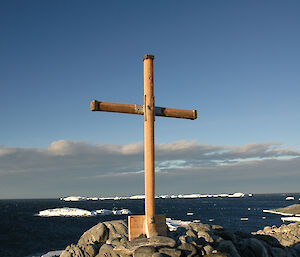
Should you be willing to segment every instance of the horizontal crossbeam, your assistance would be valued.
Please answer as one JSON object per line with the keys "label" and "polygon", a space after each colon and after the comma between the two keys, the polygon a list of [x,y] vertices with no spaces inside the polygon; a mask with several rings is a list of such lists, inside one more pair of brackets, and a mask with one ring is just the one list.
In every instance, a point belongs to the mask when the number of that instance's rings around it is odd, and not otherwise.
{"label": "horizontal crossbeam", "polygon": [[[143,105],[129,104],[116,103],[106,102],[102,102],[94,100],[93,100],[90,105],[91,111],[98,111],[113,112],[124,113],[133,114],[144,115],[144,110]],[[193,120],[197,118],[197,111],[195,110],[190,110],[178,109],[162,107],[155,107],[155,116],[169,117],[176,118],[190,119]]]}

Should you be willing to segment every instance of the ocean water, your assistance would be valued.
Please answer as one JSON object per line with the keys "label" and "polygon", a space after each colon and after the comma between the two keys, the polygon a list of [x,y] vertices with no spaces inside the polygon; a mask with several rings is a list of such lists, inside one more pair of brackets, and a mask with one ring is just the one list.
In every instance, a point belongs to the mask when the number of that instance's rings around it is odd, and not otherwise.
{"label": "ocean water", "polygon": [[[6,257],[39,256],[50,251],[63,249],[68,245],[72,243],[76,243],[83,232],[100,222],[117,219],[127,219],[127,215],[115,216],[115,215],[84,217],[41,217],[36,215],[41,210],[66,207],[78,208],[87,210],[110,209],[120,209],[125,208],[131,210],[133,215],[144,214],[144,200],[111,200],[76,202],[64,202],[57,199],[27,199],[25,200],[0,200],[0,257]],[[253,197],[233,198],[167,199],[156,199],[156,214],[163,214],[167,217],[178,220],[188,221],[199,220],[203,223],[212,224],[218,224],[231,231],[253,232],[268,226],[274,225],[279,226],[283,223],[278,215],[263,213],[263,209],[272,209],[284,207],[292,204],[299,203],[300,193],[294,193],[292,194],[254,194]],[[291,195],[295,197],[295,201],[286,201],[285,197]]]}

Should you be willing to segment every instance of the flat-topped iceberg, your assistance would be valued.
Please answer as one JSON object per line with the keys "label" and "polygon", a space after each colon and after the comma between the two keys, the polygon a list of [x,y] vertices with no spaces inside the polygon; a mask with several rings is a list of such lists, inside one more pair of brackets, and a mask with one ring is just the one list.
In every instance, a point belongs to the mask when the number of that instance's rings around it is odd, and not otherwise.
{"label": "flat-topped iceberg", "polygon": [[294,196],[290,196],[286,197],[286,200],[289,201],[295,200]]}
{"label": "flat-topped iceberg", "polygon": [[294,216],[290,217],[283,217],[280,219],[284,222],[300,222],[300,216]]}
{"label": "flat-topped iceberg", "polygon": [[95,215],[93,212],[81,209],[75,208],[63,207],[65,208],[59,208],[43,210],[38,213],[38,216],[54,217],[57,216],[91,216]]}
{"label": "flat-topped iceberg", "polygon": [[181,194],[176,197],[180,198],[186,198],[190,199],[197,198],[228,198],[226,197],[233,198],[241,198],[245,196],[245,195],[246,194],[238,192],[240,193],[226,194],[227,193],[216,194],[191,194],[181,195]]}
{"label": "flat-topped iceberg", "polygon": [[114,210],[112,211],[114,215],[128,215],[132,214],[130,210],[126,209],[123,209],[119,210]]}
{"label": "flat-topped iceberg", "polygon": [[61,198],[61,200],[66,201],[87,201],[88,199],[87,197],[77,196],[68,196],[70,197]]}
{"label": "flat-topped iceberg", "polygon": [[238,198],[246,196],[244,195],[246,194],[242,193],[238,192],[240,193],[235,193],[231,195],[230,195],[227,197],[234,198]]}
{"label": "flat-topped iceberg", "polygon": [[130,215],[132,212],[129,210],[127,209],[115,210],[99,209],[101,210],[97,210],[93,211],[100,215]]}
{"label": "flat-topped iceberg", "polygon": [[134,196],[130,196],[129,199],[145,199],[145,195],[136,195]]}
{"label": "flat-topped iceberg", "polygon": [[60,200],[68,202],[71,201],[77,202],[78,201],[86,201],[90,200],[93,201],[97,201],[100,199],[97,197],[91,197],[75,196],[71,196],[67,197],[64,197],[60,198]]}
{"label": "flat-topped iceberg", "polygon": [[90,211],[82,209],[76,208],[62,207],[64,208],[59,208],[43,210],[38,213],[37,216],[48,217],[57,217],[61,216],[68,217],[84,217],[100,215],[130,215],[131,211],[127,209],[115,210],[109,210],[103,209]]}

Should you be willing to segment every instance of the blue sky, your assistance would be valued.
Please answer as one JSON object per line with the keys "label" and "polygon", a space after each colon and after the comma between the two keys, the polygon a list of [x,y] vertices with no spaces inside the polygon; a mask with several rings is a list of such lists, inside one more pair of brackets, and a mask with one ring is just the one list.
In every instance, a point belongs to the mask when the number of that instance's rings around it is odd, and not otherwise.
{"label": "blue sky", "polygon": [[[160,106],[198,110],[198,119],[194,121],[164,118],[156,118],[155,137],[157,145],[157,193],[215,193],[241,191],[258,192],[299,192],[300,166],[299,136],[300,54],[300,5],[299,1],[166,1],[4,1],[0,2],[0,85],[1,89],[0,102],[1,131],[0,136],[0,198],[53,197],[77,193],[99,195],[128,195],[143,192],[142,162],[143,118],[139,116],[105,113],[93,113],[89,111],[89,102],[93,100],[143,104],[143,55],[154,54],[154,76],[156,104]],[[214,157],[208,160],[205,156]]]}

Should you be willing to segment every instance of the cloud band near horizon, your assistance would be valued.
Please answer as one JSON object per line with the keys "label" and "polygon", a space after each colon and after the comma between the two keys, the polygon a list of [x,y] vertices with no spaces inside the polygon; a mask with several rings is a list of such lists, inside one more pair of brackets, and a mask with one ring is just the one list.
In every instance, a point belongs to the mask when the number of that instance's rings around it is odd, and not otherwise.
{"label": "cloud band near horizon", "polygon": [[[279,143],[254,143],[238,146],[214,145],[201,145],[194,141],[183,141],[170,142],[156,145],[155,157],[156,161],[157,186],[160,191],[167,192],[173,191],[167,181],[177,180],[187,186],[187,192],[200,192],[194,181],[213,183],[216,188],[214,192],[225,192],[221,185],[225,183],[228,188],[232,187],[233,191],[240,189],[235,183],[251,188],[251,183],[254,183],[253,188],[257,187],[256,181],[272,181],[274,189],[281,188],[278,183],[286,178],[300,180],[300,152],[297,148],[285,147]],[[143,143],[139,142],[125,145],[107,144],[95,144],[77,141],[58,140],[53,142],[46,148],[16,148],[0,147],[0,172],[1,184],[6,184],[4,179],[11,177],[24,177],[28,179],[34,177],[33,181],[42,181],[47,185],[46,176],[52,182],[57,177],[68,182],[69,189],[73,192],[72,185],[83,185],[80,189],[84,191],[84,185],[88,185],[88,181],[98,181],[99,185],[107,180],[111,181],[116,180],[133,181],[137,179],[142,182],[143,170]],[[62,188],[57,190],[65,191],[64,183],[60,182]],[[118,189],[126,194],[126,181],[123,189]],[[24,189],[27,193],[30,182]],[[95,191],[97,189],[87,188],[85,190]],[[271,189],[272,184],[268,184]],[[183,186],[181,192],[185,190]],[[264,192],[263,187],[260,191]]]}

